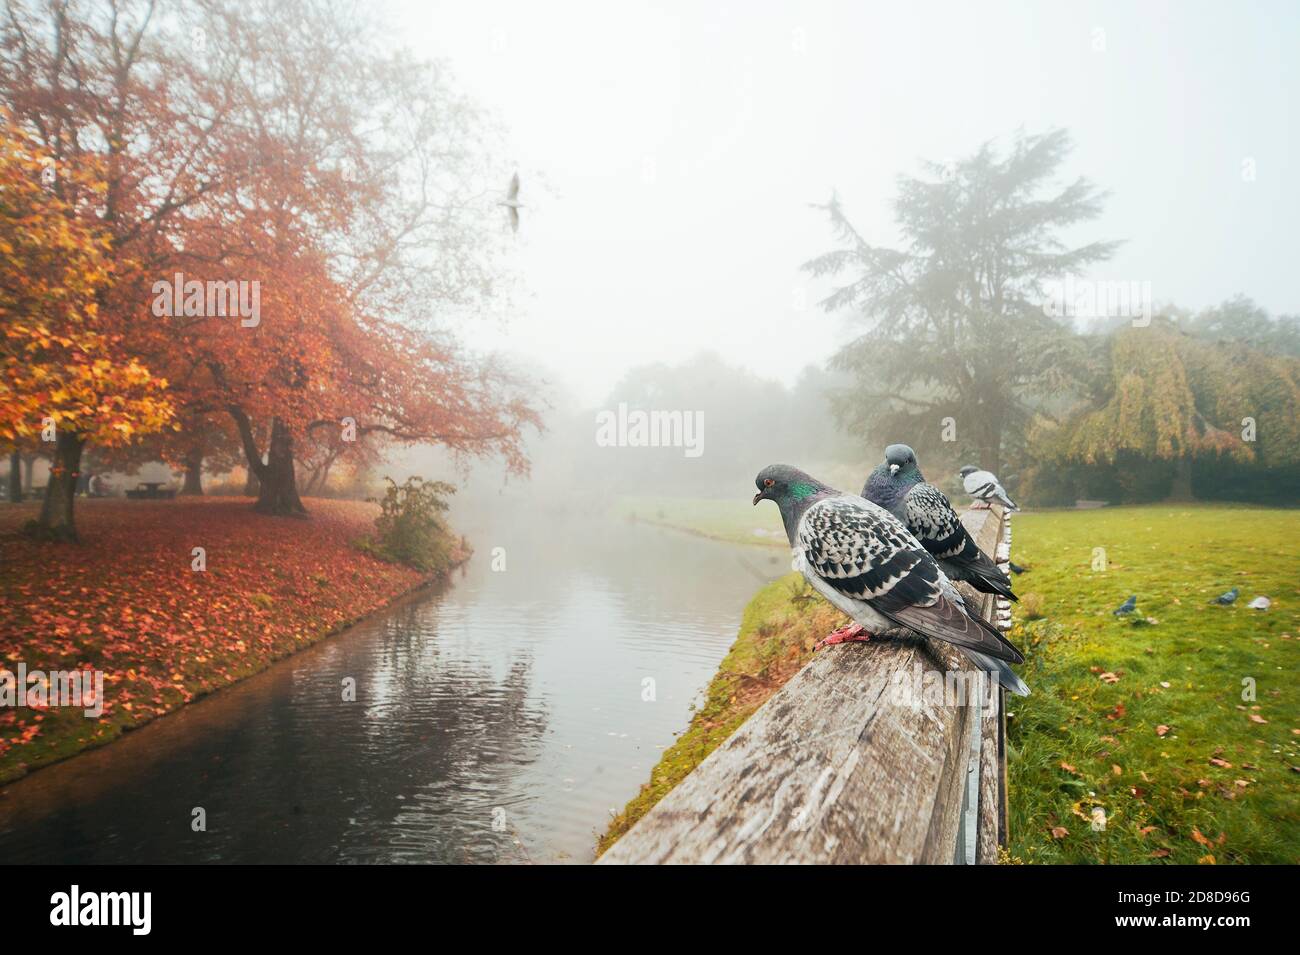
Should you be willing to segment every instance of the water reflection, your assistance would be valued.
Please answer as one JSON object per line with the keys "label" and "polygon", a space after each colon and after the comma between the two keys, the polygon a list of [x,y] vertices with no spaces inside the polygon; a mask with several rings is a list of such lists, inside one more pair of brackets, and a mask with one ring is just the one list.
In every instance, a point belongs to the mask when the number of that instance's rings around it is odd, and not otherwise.
{"label": "water reflection", "polygon": [[[689,719],[689,709],[734,637],[743,606],[761,580],[784,571],[781,553],[738,548],[653,528],[601,521],[566,521],[563,532],[514,516],[470,529],[479,553],[450,587],[409,598],[385,614],[103,749],[38,772],[0,792],[0,856],[11,862],[447,862],[586,861],[610,811],[634,794],[658,756]],[[197,808],[206,812],[207,832],[191,831]],[[356,702],[342,701],[346,678],[356,680]]]}

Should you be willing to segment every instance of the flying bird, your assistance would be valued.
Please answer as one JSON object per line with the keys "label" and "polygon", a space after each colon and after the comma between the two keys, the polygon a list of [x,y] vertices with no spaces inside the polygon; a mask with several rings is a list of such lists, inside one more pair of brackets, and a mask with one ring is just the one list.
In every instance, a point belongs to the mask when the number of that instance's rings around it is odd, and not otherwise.
{"label": "flying bird", "polygon": [[965,491],[976,500],[975,508],[982,505],[988,508],[994,500],[1012,511],[1020,511],[1019,507],[1011,500],[995,475],[988,471],[969,465],[960,468],[960,473]]}
{"label": "flying bird", "polygon": [[1000,684],[1019,695],[1028,695],[1029,689],[1007,664],[1024,662],[1022,653],[989,624],[968,612],[962,597],[932,557],[899,519],[871,501],[835,490],[794,467],[773,464],[757,474],[754,504],[766,499],[776,502],[799,570],[818,593],[855,622],[831,634],[818,646],[868,640],[872,634],[902,626],[961,647],[978,668],[996,674]]}
{"label": "flying bird", "polygon": [[1016,601],[1009,578],[991,559],[980,550],[941,491],[924,480],[912,448],[901,443],[886,447],[885,460],[870,473],[862,490],[862,497],[882,507],[899,519],[933,557],[948,578],[967,582],[980,592],[1000,595]]}
{"label": "flying bird", "polygon": [[1136,595],[1131,595],[1117,608],[1112,612],[1116,617],[1132,614],[1136,609]]}
{"label": "flying bird", "polygon": [[513,233],[517,233],[519,225],[519,209],[523,207],[522,203],[518,202],[518,196],[520,185],[518,173],[516,172],[511,179],[505,200],[498,204],[507,207]]}
{"label": "flying bird", "polygon": [[1230,605],[1235,602],[1239,594],[1239,588],[1234,587],[1209,602],[1220,605]]}

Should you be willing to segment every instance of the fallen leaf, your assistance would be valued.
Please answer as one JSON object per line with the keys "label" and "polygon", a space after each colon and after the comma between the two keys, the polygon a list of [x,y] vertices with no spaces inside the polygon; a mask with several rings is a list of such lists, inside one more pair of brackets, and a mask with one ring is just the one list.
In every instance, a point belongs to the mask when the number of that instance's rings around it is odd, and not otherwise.
{"label": "fallen leaf", "polygon": [[1170,726],[1163,724],[1161,724],[1156,727],[1156,734],[1160,737],[1164,737],[1170,730]]}

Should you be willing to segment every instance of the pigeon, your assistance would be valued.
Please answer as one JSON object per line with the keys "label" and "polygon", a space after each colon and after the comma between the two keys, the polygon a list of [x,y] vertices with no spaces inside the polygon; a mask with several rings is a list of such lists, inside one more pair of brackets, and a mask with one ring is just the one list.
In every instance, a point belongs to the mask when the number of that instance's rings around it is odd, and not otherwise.
{"label": "pigeon", "polygon": [[960,469],[959,473],[963,479],[963,485],[966,492],[976,500],[976,508],[982,504],[987,508],[994,500],[1013,512],[1021,510],[1009,497],[995,475],[988,471],[975,468],[974,466],[966,465]]}
{"label": "pigeon", "polygon": [[1009,561],[1008,566],[1010,570],[1013,574],[1020,575],[1026,572],[1027,568],[1022,567],[1014,563]]}
{"label": "pigeon", "polygon": [[862,497],[884,508],[901,521],[934,558],[948,578],[967,582],[978,591],[999,595],[1015,600],[1009,577],[980,550],[954,511],[947,497],[937,488],[926,482],[919,469],[914,451],[908,445],[894,444],[886,448],[885,461],[870,473],[862,490]]}
{"label": "pigeon", "polygon": [[1253,599],[1248,605],[1249,609],[1263,610],[1267,610],[1271,604],[1270,598],[1261,595]]}
{"label": "pigeon", "polygon": [[508,208],[509,217],[513,232],[517,233],[519,225],[519,215],[518,210],[523,207],[518,201],[518,196],[520,185],[518,173],[515,173],[511,180],[505,200],[498,204]]}
{"label": "pigeon", "polygon": [[1239,589],[1234,587],[1209,602],[1220,605],[1230,605],[1235,602],[1239,594]]}
{"label": "pigeon", "polygon": [[1018,695],[1028,695],[1029,689],[1008,665],[1023,662],[1023,654],[991,625],[969,613],[961,596],[932,557],[899,519],[867,499],[839,492],[792,466],[771,464],[757,475],[754,504],[766,499],[777,503],[798,569],[818,593],[856,622],[827,636],[818,646],[866,640],[875,634],[900,626],[960,646],[978,668],[995,674],[1002,685]]}
{"label": "pigeon", "polygon": [[1131,595],[1116,609],[1112,612],[1117,617],[1127,615],[1133,613],[1136,609],[1136,595]]}

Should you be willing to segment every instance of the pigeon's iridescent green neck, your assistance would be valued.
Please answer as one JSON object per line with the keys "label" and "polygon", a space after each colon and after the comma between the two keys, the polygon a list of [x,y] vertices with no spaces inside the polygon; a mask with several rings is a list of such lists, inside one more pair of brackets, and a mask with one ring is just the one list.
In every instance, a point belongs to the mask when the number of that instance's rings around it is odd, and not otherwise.
{"label": "pigeon's iridescent green neck", "polygon": [[790,484],[789,488],[791,495],[796,501],[800,501],[812,495],[817,492],[818,488],[814,484],[803,482],[798,482]]}

